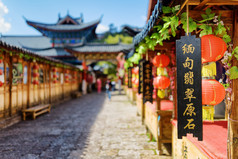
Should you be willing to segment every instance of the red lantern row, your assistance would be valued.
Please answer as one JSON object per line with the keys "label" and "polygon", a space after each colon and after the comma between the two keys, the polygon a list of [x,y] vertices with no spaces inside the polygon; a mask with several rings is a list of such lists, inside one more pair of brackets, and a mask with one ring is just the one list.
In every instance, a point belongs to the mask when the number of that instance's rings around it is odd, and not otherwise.
{"label": "red lantern row", "polygon": [[33,67],[33,75],[32,73],[33,79],[33,83],[34,85],[38,85],[39,83],[39,66],[36,64],[34,64]]}
{"label": "red lantern row", "polygon": [[69,83],[69,75],[67,73],[65,76],[65,83]]}
{"label": "red lantern row", "polygon": [[[4,70],[0,69],[0,76],[3,75],[3,71]],[[2,87],[3,86],[3,82],[1,80],[0,82],[0,87]],[[0,59],[0,63],[2,63],[2,59]]]}
{"label": "red lantern row", "polygon": [[56,68],[54,68],[52,69],[53,73],[53,83],[57,83],[57,72]]}

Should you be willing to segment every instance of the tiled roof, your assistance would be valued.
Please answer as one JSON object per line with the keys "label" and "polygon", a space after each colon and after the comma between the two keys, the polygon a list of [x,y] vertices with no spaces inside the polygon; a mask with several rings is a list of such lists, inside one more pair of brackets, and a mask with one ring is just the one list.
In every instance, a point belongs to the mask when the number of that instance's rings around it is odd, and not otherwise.
{"label": "tiled roof", "polygon": [[42,56],[73,56],[67,52],[62,48],[52,48],[52,45],[49,38],[42,36],[2,36],[0,39],[5,42],[11,45],[13,45],[21,48],[26,49],[35,53]]}
{"label": "tiled roof", "polygon": [[63,25],[52,24],[48,24],[36,22],[31,21],[27,20],[26,19],[27,24],[35,28],[39,28],[52,31],[68,31],[70,32],[82,30],[98,25],[101,19],[101,18],[98,19],[91,22],[86,23],[82,23],[78,25],[65,24]]}
{"label": "tiled roof", "polygon": [[0,47],[1,49],[5,49],[6,51],[15,52],[18,54],[19,53],[26,54],[32,57],[47,60],[45,61],[50,61],[52,65],[53,63],[62,64],[67,66],[71,66],[69,67],[73,68],[77,69],[78,68],[73,65],[68,63],[66,63],[62,62],[62,61],[51,58],[50,57],[42,56],[28,50],[15,46],[9,44],[1,40],[0,41]]}
{"label": "tiled roof", "polygon": [[71,48],[66,48],[69,49],[70,49],[76,52],[84,52],[82,53],[91,52],[97,52],[97,53],[101,52],[105,53],[106,52],[123,52],[125,50],[129,50],[133,49],[133,46],[135,45],[129,44],[108,44],[92,43],[88,43],[84,45],[83,46]]}
{"label": "tiled roof", "polygon": [[158,19],[162,12],[162,6],[163,0],[158,0],[157,4],[155,6],[151,16],[150,17],[150,18],[147,23],[144,27],[142,31],[135,36],[133,40],[134,45],[138,45],[147,35],[151,30],[153,27],[155,23]]}
{"label": "tiled roof", "polygon": [[122,31],[127,32],[129,35],[134,37],[135,35],[142,31],[142,28],[135,27],[127,25],[124,25],[122,29]]}
{"label": "tiled roof", "polygon": [[1,38],[0,36],[0,40],[1,40],[11,45],[13,45],[19,47],[24,47],[22,46],[29,48],[42,49],[51,48],[52,45],[50,41],[51,39],[44,36],[2,36]]}

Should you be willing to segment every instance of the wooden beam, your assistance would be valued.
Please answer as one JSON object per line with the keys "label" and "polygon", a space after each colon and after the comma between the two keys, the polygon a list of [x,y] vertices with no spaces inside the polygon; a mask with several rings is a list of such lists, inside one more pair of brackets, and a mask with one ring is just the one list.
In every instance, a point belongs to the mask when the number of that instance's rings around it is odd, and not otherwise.
{"label": "wooden beam", "polygon": [[199,10],[203,8],[206,4],[208,2],[212,0],[203,0],[199,5],[194,8],[195,10]]}
{"label": "wooden beam", "polygon": [[159,44],[155,46],[155,51],[162,51],[162,50],[166,51],[171,50],[172,47],[175,47],[175,43],[173,42],[163,42],[163,46],[159,45]]}
{"label": "wooden beam", "polygon": [[[226,25],[233,25],[233,11],[231,10],[213,10],[212,12],[217,14],[215,15],[220,15],[221,13],[221,19],[224,23]],[[189,12],[189,16],[194,19],[200,21],[198,20],[202,20],[201,14],[205,14],[205,11],[191,10]]]}
{"label": "wooden beam", "polygon": [[176,15],[180,15],[179,14],[183,9],[188,2],[189,4],[189,0],[185,0],[183,4],[182,4],[180,9],[177,13]]}
{"label": "wooden beam", "polygon": [[[229,150],[228,152],[230,156],[228,157],[233,158],[238,158],[238,120],[238,97],[237,99],[238,93],[238,79],[236,79],[232,81],[232,85],[233,95],[232,100],[233,100],[230,112],[229,127],[230,132],[228,132],[230,137],[228,140],[229,140],[228,146]],[[234,49],[237,45],[238,47],[238,8],[237,6],[234,12],[234,20],[233,39],[233,43]],[[233,66],[237,66],[238,65],[238,61],[234,58],[233,59]],[[229,143],[231,147],[229,149]]]}
{"label": "wooden beam", "polygon": [[[207,5],[238,5],[238,0],[211,0],[206,3],[204,4]],[[189,0],[188,5],[200,5],[201,1],[200,3],[200,0]]]}

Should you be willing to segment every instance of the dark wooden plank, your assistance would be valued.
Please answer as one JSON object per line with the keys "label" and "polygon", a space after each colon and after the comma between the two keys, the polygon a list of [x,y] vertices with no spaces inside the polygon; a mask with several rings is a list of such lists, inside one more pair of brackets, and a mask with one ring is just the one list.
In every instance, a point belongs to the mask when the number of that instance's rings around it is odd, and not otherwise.
{"label": "dark wooden plank", "polygon": [[199,5],[194,8],[196,10],[201,10],[207,3],[208,2],[212,0],[203,0]]}

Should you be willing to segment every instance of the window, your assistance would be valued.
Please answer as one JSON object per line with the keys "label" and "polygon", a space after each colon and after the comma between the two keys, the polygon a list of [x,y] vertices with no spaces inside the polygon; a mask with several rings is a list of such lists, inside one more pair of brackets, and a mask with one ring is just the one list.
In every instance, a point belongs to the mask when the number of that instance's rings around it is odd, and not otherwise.
{"label": "window", "polygon": [[28,67],[26,66],[25,65],[24,70],[23,83],[26,84],[27,84],[28,76]]}

